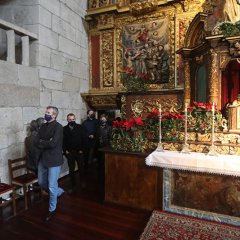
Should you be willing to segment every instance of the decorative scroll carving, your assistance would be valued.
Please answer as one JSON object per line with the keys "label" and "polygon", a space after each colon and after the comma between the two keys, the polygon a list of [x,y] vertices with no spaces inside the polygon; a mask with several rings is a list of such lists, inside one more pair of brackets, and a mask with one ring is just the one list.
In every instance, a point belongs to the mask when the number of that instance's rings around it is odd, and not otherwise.
{"label": "decorative scroll carving", "polygon": [[225,54],[221,54],[220,57],[220,69],[225,69],[225,68],[230,60],[231,60],[231,57],[230,56]]}
{"label": "decorative scroll carving", "polygon": [[113,87],[114,71],[114,65],[113,61],[114,57],[113,52],[113,32],[107,32],[109,33],[104,33],[102,36],[102,70],[103,88],[106,87]]}
{"label": "decorative scroll carving", "polygon": [[178,112],[179,110],[179,106],[177,101],[175,100],[177,99],[170,98],[168,99],[164,99],[164,102],[163,99],[146,99],[136,100],[131,103],[131,109],[133,113],[134,117],[142,117],[143,112],[148,113],[155,109],[158,109],[160,104],[163,112]]}
{"label": "decorative scroll carving", "polygon": [[82,94],[82,96],[89,105],[95,109],[112,109],[117,108],[117,99],[116,101],[117,94],[111,94],[93,95],[88,95]]}
{"label": "decorative scroll carving", "polygon": [[114,27],[114,15],[110,14],[101,14],[103,15],[99,15],[98,19],[98,23],[97,28],[100,30],[112,28]]}
{"label": "decorative scroll carving", "polygon": [[232,41],[229,40],[229,41],[231,45],[229,49],[230,53],[230,55],[234,58],[240,58],[240,38],[236,39],[232,39]]}
{"label": "decorative scroll carving", "polygon": [[137,15],[142,14],[148,13],[156,10],[158,6],[158,1],[156,0],[144,0],[142,1],[137,1],[131,4],[130,5],[130,10],[132,13]]}
{"label": "decorative scroll carving", "polygon": [[101,0],[103,1],[95,0],[89,0],[88,3],[88,8],[90,9],[94,8],[98,8],[105,7],[112,4],[112,0]]}

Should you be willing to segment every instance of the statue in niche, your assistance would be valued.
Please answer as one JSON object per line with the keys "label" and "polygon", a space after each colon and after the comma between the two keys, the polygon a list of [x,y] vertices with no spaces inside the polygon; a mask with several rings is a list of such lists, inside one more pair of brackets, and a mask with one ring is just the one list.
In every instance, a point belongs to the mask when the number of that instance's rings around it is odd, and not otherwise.
{"label": "statue in niche", "polygon": [[202,8],[203,6],[203,12],[209,13],[208,20],[208,30],[212,30],[219,22],[228,21],[235,23],[236,21],[240,20],[240,6],[239,4],[240,0],[207,0],[203,3]]}
{"label": "statue in niche", "polygon": [[226,21],[235,22],[239,20],[240,20],[240,6],[238,1],[236,0],[225,0],[224,11],[223,9],[224,20]]}

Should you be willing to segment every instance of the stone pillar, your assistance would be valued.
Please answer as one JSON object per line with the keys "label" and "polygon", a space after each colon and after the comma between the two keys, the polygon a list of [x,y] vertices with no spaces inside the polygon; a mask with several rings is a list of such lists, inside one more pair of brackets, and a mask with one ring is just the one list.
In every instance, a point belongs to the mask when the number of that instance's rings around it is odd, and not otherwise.
{"label": "stone pillar", "polygon": [[211,103],[213,102],[217,104],[218,107],[219,105],[218,101],[219,91],[219,69],[218,60],[218,56],[217,52],[212,49],[209,51],[210,55],[208,59],[208,64],[209,80],[208,78],[209,86],[209,102]]}
{"label": "stone pillar", "polygon": [[6,30],[7,38],[7,61],[14,63],[15,63],[15,34],[14,30],[8,30],[7,32]]}
{"label": "stone pillar", "polygon": [[22,44],[22,65],[27,66],[29,66],[29,36],[23,36],[22,38],[21,36]]}
{"label": "stone pillar", "polygon": [[191,100],[191,87],[190,83],[191,85],[190,69],[190,65],[189,60],[184,60],[184,74],[185,78],[184,85],[184,103],[189,105]]}

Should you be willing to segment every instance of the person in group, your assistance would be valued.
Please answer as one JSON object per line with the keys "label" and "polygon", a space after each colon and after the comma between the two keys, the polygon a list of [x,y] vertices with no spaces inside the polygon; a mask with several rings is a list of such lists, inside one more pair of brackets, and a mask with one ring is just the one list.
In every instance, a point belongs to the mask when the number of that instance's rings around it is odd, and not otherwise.
{"label": "person in group", "polygon": [[64,190],[58,186],[58,179],[61,171],[61,167],[63,163],[62,145],[63,141],[63,128],[61,124],[56,121],[59,112],[57,107],[51,106],[47,106],[45,113],[45,121],[47,122],[42,125],[39,131],[39,138],[36,142],[37,147],[42,150],[40,159],[38,165],[38,181],[40,186],[45,189],[48,189],[49,193],[49,207],[47,215],[45,219],[47,221],[51,220],[56,212],[57,201],[58,197],[63,196]]}
{"label": "person in group", "polygon": [[99,138],[99,147],[101,148],[106,147],[110,147],[111,133],[111,129],[112,129],[110,125],[108,124],[107,117],[105,114],[102,114],[100,117],[100,124],[98,130],[98,134],[97,134]]}
{"label": "person in group", "polygon": [[74,172],[75,170],[75,163],[77,162],[79,174],[82,172],[83,162],[83,158],[84,160],[83,154],[85,149],[84,144],[84,133],[83,129],[81,125],[76,123],[76,118],[74,114],[70,112],[67,116],[67,120],[68,124],[63,128],[64,137],[63,138],[63,152],[66,157],[68,161],[69,170],[69,174],[71,183],[71,188],[69,191],[70,193],[74,190],[76,183]]}
{"label": "person in group", "polygon": [[97,141],[98,139],[97,134],[99,123],[99,122],[95,117],[95,112],[92,110],[88,110],[87,113],[87,119],[84,121],[83,121],[82,125],[86,134],[85,141],[86,150],[84,160],[84,164],[85,172],[87,172],[88,168],[88,164],[92,162],[96,154],[97,145]]}
{"label": "person in group", "polygon": [[[112,128],[108,123],[107,115],[103,114],[100,116],[100,124],[98,130],[98,135],[97,133],[98,139],[98,147],[101,148],[105,148],[110,147],[110,143],[111,137]],[[99,158],[98,161],[98,166],[100,179],[104,179],[104,152],[100,150],[98,153]]]}
{"label": "person in group", "polygon": [[41,126],[42,126],[44,122],[44,118],[40,118],[42,117],[39,118],[31,121],[29,128],[29,134],[27,138],[26,136],[25,143],[26,158],[27,166],[28,170],[29,170],[37,174],[37,170],[38,162],[40,158],[41,152],[41,150],[35,146],[35,141],[38,139],[39,135],[39,130]]}

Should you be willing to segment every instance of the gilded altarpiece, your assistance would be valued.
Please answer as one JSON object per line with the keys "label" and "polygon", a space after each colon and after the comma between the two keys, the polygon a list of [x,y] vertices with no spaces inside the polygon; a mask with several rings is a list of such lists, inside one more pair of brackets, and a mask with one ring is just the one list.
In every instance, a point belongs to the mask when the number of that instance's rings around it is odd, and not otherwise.
{"label": "gilded altarpiece", "polygon": [[[118,93],[124,93],[126,90],[123,84],[122,76],[125,68],[134,65],[135,72],[149,75],[148,82],[148,92],[164,92],[183,89],[184,76],[183,71],[183,62],[180,56],[176,54],[176,50],[183,46],[184,39],[189,23],[202,8],[201,1],[194,0],[190,2],[188,1],[161,1],[151,1],[110,1],[102,3],[95,1],[89,2],[89,13],[88,18],[89,23],[90,75],[90,84],[89,94],[83,94],[84,99],[91,94],[91,100],[97,95],[105,96],[109,93],[114,94],[116,98],[115,105],[116,109],[120,107],[117,103]],[[90,106],[94,107],[93,101]],[[113,101],[110,106],[114,105]],[[173,96],[175,99],[179,97]]]}

